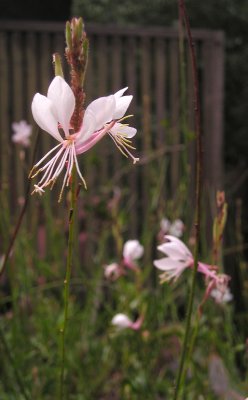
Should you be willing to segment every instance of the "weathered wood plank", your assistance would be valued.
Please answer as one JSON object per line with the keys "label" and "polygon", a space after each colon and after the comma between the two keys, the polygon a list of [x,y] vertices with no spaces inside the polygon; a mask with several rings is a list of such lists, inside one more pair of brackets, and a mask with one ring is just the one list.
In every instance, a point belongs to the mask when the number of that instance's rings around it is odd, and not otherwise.
{"label": "weathered wood plank", "polygon": [[6,187],[9,183],[9,173],[10,151],[10,140],[9,136],[10,126],[10,105],[9,82],[9,69],[8,64],[9,60],[8,47],[8,40],[7,33],[1,32],[0,35],[0,100],[0,107],[1,111],[0,126],[0,152],[1,150],[0,159],[0,189],[6,189]]}
{"label": "weathered wood plank", "polygon": [[156,100],[155,104],[156,112],[156,117],[157,131],[156,138],[157,146],[164,144],[165,138],[165,128],[163,122],[166,117],[166,73],[165,52],[165,48],[166,44],[164,40],[160,38],[155,40],[155,96]]}
{"label": "weathered wood plank", "polygon": [[[171,85],[170,92],[170,132],[171,136],[170,140],[173,145],[176,145],[180,143],[179,117],[179,73],[178,50],[178,40],[171,40],[170,43],[170,81]],[[178,188],[179,178],[179,159],[180,161],[179,153],[175,151],[176,152],[172,152],[171,161],[171,194],[172,196],[176,194]]]}
{"label": "weathered wood plank", "polygon": [[[152,150],[152,145],[151,112],[151,98],[152,94],[151,87],[151,59],[150,55],[151,47],[151,42],[149,38],[142,38],[141,43],[141,90],[142,112],[142,155],[146,157],[150,155]],[[144,164],[141,169],[141,184],[142,190],[141,194],[142,202],[142,208],[140,211],[139,217],[141,216],[143,225],[146,226],[146,230],[148,229],[151,209],[150,198],[150,181],[149,166],[148,164]],[[146,262],[150,259],[149,250],[146,255]]]}
{"label": "weathered wood plank", "polygon": [[[19,122],[24,119],[23,89],[23,82],[24,78],[23,69],[23,57],[22,38],[21,33],[13,33],[11,37],[11,53],[12,69],[11,67],[12,75],[11,77],[12,81],[12,101],[11,118],[13,122]],[[20,198],[24,196],[24,162],[25,153],[22,147],[13,143],[12,148],[12,157],[14,164],[15,168],[13,172],[12,178],[12,182],[16,182],[15,183],[12,189],[12,194],[16,199]]]}
{"label": "weathered wood plank", "polygon": [[[117,35],[145,37],[159,37],[171,39],[176,39],[178,37],[178,33],[176,29],[168,27],[148,26],[121,26],[114,24],[102,24],[86,23],[86,31],[88,34],[105,35]],[[21,20],[23,21],[11,20],[2,20],[0,23],[0,30],[7,31],[21,31],[28,32],[26,31],[38,32],[63,32],[64,30],[65,24],[60,22],[40,21],[29,21]],[[213,31],[205,29],[194,29],[192,32],[193,37],[198,40],[203,40],[213,38],[214,40],[222,42],[223,36],[223,31]]]}
{"label": "weathered wood plank", "polygon": [[224,60],[223,47],[211,40],[202,43],[203,71],[202,77],[203,81],[203,118],[205,153],[204,160],[207,167],[205,170],[205,177],[208,185],[215,191],[220,188],[222,182],[222,165],[223,137],[222,133],[223,129],[222,122],[223,124],[223,94],[224,72],[223,68],[224,64]]}

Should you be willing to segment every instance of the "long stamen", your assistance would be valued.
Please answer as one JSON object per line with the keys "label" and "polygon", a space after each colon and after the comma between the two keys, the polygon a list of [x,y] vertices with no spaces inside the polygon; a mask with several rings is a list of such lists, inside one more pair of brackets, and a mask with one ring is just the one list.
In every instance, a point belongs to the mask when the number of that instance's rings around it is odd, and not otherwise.
{"label": "long stamen", "polygon": [[64,155],[62,157],[58,166],[57,167],[57,168],[54,173],[53,177],[53,181],[55,181],[62,170],[64,166],[70,149],[68,147],[65,151]]}
{"label": "long stamen", "polygon": [[[135,116],[131,114],[129,115],[127,115],[123,117],[116,122],[120,123],[122,121],[123,121],[128,118]],[[129,124],[124,124],[127,125]]]}
{"label": "long stamen", "polygon": [[66,186],[70,185],[69,184],[70,179],[73,166],[73,160],[74,156],[73,151],[73,143],[70,148],[69,158],[68,167],[67,166],[68,170],[68,176]]}
{"label": "long stamen", "polygon": [[44,160],[59,147],[63,145],[65,143],[59,143],[59,144],[49,151],[38,163],[34,165],[29,174],[29,178],[30,178],[32,174],[34,169],[38,167],[43,161]]}
{"label": "long stamen", "polygon": [[117,142],[124,146],[134,150],[135,150],[137,149],[133,146],[129,144],[132,142],[128,141],[128,143],[126,139],[119,135],[116,135],[116,138]]}
{"label": "long stamen", "polygon": [[40,186],[46,179],[46,182],[48,182],[53,172],[55,165],[61,154],[64,150],[65,149],[60,149],[60,150],[54,158],[49,161],[46,165],[39,170],[39,172],[40,172],[46,169],[46,171],[41,179],[38,184]]}
{"label": "long stamen", "polygon": [[131,146],[123,140],[122,136],[118,135],[113,135],[110,131],[109,134],[111,138],[112,138],[114,142],[117,147],[121,152],[124,156],[128,157],[129,155],[133,160],[134,165],[138,160],[139,162],[139,158],[134,157],[130,151],[129,152],[128,147],[134,149],[136,149],[135,148]]}
{"label": "long stamen", "polygon": [[87,189],[87,185],[85,180],[82,175],[80,171],[77,159],[75,146],[73,142],[73,154],[76,167],[76,169],[80,178],[82,181],[84,185],[85,189]]}
{"label": "long stamen", "polygon": [[118,144],[115,137],[113,136],[111,136],[113,135],[109,133],[109,135],[113,141],[115,145],[122,154],[127,158],[128,158],[128,155],[126,154],[125,153],[122,149]]}

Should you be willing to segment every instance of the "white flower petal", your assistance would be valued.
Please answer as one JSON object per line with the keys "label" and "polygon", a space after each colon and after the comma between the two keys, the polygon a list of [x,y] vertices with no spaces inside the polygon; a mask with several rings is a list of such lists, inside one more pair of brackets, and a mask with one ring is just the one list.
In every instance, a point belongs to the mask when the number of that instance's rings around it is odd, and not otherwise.
{"label": "white flower petal", "polygon": [[58,121],[61,125],[66,135],[70,134],[69,133],[70,122],[75,106],[75,98],[72,90],[62,77],[56,76],[51,83],[48,89],[47,97],[52,101],[55,111],[55,115]]}
{"label": "white flower petal", "polygon": [[144,251],[144,247],[140,244],[138,240],[129,240],[124,244],[123,251],[123,257],[129,259],[134,260],[138,259],[143,256]]}
{"label": "white flower petal", "polygon": [[117,263],[112,263],[110,264],[105,267],[104,274],[106,278],[109,278],[114,275],[118,275],[120,267],[119,266]]}
{"label": "white flower petal", "polygon": [[180,252],[186,256],[191,258],[193,257],[192,254],[186,245],[179,239],[174,236],[170,235],[165,235],[165,240],[169,240],[169,242],[174,243],[177,247]]}
{"label": "white flower petal", "polygon": [[129,325],[132,325],[132,321],[124,314],[120,313],[114,316],[111,322],[114,325],[121,329],[127,328],[131,326]]}
{"label": "white flower petal", "polygon": [[95,117],[96,121],[95,131],[100,129],[108,122],[112,121],[114,112],[116,105],[116,103],[114,95],[112,95],[105,97],[101,97],[93,101],[87,108],[85,112],[85,113],[90,111]]}
{"label": "white flower petal", "polygon": [[79,133],[76,141],[77,145],[84,143],[91,135],[93,133],[96,131],[96,119],[91,109],[87,108],[84,114],[83,123],[82,122],[81,132]]}
{"label": "white flower petal", "polygon": [[114,94],[116,100],[122,96],[128,88],[129,87],[124,87],[126,88],[121,89]]}
{"label": "white flower petal", "polygon": [[127,126],[120,123],[115,123],[115,124],[110,130],[110,132],[114,135],[118,135],[116,134],[122,135],[127,138],[131,138],[135,136],[137,132],[137,129],[132,127]]}
{"label": "white flower petal", "polygon": [[180,219],[176,219],[171,225],[169,232],[172,236],[180,237],[183,235],[184,225],[184,224]]}
{"label": "white flower petal", "polygon": [[123,117],[127,110],[132,100],[133,96],[131,95],[127,96],[126,96],[116,99],[116,107],[113,115],[113,119],[119,119]]}
{"label": "white flower petal", "polygon": [[225,288],[227,289],[223,292],[222,291],[217,289],[218,288],[214,288],[210,293],[210,295],[217,301],[215,302],[221,303],[225,303],[230,302],[233,298],[233,297],[232,293],[231,293],[229,288]]}
{"label": "white flower petal", "polygon": [[180,271],[183,269],[187,268],[187,263],[178,261],[167,257],[168,258],[163,258],[159,260],[154,260],[154,266],[160,270],[165,271],[169,271],[176,270]]}
{"label": "white flower petal", "polygon": [[157,249],[169,257],[175,260],[185,260],[188,258],[186,254],[183,252],[181,250],[175,243],[167,242],[168,243],[164,243],[158,246]]}
{"label": "white flower petal", "polygon": [[61,136],[58,131],[58,122],[54,114],[54,110],[52,102],[46,97],[38,93],[34,96],[32,103],[32,107],[31,105],[33,117],[36,122],[40,127],[42,129],[46,131],[51,134],[54,138],[61,142],[63,140]]}
{"label": "white flower petal", "polygon": [[171,225],[170,221],[166,218],[163,218],[160,223],[160,227],[163,232],[166,233],[169,231]]}

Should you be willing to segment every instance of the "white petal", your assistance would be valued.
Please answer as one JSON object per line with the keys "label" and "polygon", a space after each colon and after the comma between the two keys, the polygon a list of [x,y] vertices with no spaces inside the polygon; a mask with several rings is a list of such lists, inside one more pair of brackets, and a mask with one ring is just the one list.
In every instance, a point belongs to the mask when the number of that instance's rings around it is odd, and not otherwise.
{"label": "white petal", "polygon": [[104,274],[106,278],[108,278],[114,275],[117,275],[119,271],[119,265],[116,263],[112,263],[110,264],[105,267]]}
{"label": "white petal", "polygon": [[47,97],[52,101],[55,111],[55,115],[57,118],[57,120],[61,125],[66,135],[70,134],[69,133],[70,122],[75,106],[75,98],[72,90],[68,84],[66,83],[64,79],[59,76],[56,76],[51,83],[48,89]]}
{"label": "white petal", "polygon": [[81,131],[78,135],[76,142],[77,145],[80,144],[84,143],[91,135],[93,133],[96,131],[96,119],[91,109],[87,108],[84,114],[83,122],[82,124]]}
{"label": "white petal", "polygon": [[128,88],[129,87],[126,87],[118,91],[114,94],[116,100],[121,97]]}
{"label": "white petal", "polygon": [[183,269],[187,267],[187,263],[183,262],[180,262],[167,257],[168,258],[163,258],[159,260],[154,260],[154,266],[160,270],[165,271],[177,270],[181,271],[181,269]]}
{"label": "white petal", "polygon": [[121,329],[128,328],[132,323],[132,322],[125,314],[119,313],[114,316],[111,322],[113,322],[111,323]]}
{"label": "white petal", "polygon": [[192,254],[186,245],[179,239],[174,236],[170,235],[165,235],[165,237],[164,238],[170,242],[175,244],[175,245],[181,253],[188,257],[193,257]]}
{"label": "white petal", "polygon": [[210,292],[210,294],[216,301],[216,302],[220,303],[224,303],[229,302],[233,299],[233,297],[232,293],[231,293],[229,288],[227,288],[225,292],[223,292],[215,288]]}
{"label": "white petal", "polygon": [[100,129],[108,122],[112,121],[114,112],[116,105],[116,103],[114,95],[112,95],[105,97],[101,97],[93,101],[87,108],[85,112],[89,110],[91,111],[94,116],[96,120],[96,123],[95,130],[99,130]]}
{"label": "white petal", "polygon": [[188,258],[186,254],[183,252],[181,250],[175,243],[168,242],[162,244],[157,247],[158,250],[165,254],[169,257],[175,260],[185,260]]}
{"label": "white petal", "polygon": [[169,232],[172,236],[181,237],[183,234],[184,227],[184,223],[179,219],[177,219],[171,224]]}
{"label": "white petal", "polygon": [[120,123],[115,123],[115,124],[110,130],[110,132],[114,135],[118,134],[121,135],[122,135],[127,138],[131,138],[135,136],[138,130],[132,127],[127,126]]}
{"label": "white petal", "polygon": [[51,101],[46,97],[38,93],[34,96],[32,103],[32,107],[31,105],[33,117],[36,122],[40,127],[42,129],[46,131],[51,134],[54,138],[61,142],[63,140],[61,136],[58,131],[58,122],[56,118],[55,118],[53,105]]}
{"label": "white petal", "polygon": [[144,247],[140,244],[138,240],[129,240],[124,244],[123,251],[123,257],[129,259],[134,260],[138,259],[143,256],[144,251]]}
{"label": "white petal", "polygon": [[119,119],[123,117],[126,112],[128,107],[129,107],[130,103],[132,100],[133,96],[131,94],[130,96],[126,96],[119,98],[116,99],[116,107],[113,115],[113,119]]}

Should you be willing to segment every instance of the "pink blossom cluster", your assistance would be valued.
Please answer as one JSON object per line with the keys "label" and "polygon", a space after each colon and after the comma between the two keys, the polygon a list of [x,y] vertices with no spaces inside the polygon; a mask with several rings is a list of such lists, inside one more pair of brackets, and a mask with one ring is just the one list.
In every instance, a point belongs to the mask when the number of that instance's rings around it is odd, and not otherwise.
{"label": "pink blossom cluster", "polygon": [[[163,272],[160,276],[161,283],[171,281],[175,282],[181,275],[185,269],[194,267],[194,259],[192,253],[182,241],[174,236],[170,235],[164,236],[165,242],[157,247],[166,257],[154,261],[154,266]],[[206,277],[207,286],[205,298],[210,295],[219,303],[231,301],[232,297],[228,285],[230,279],[229,275],[217,273],[218,267],[209,265],[198,261],[198,271]]]}
{"label": "pink blossom cluster", "polygon": [[138,240],[129,240],[124,244],[123,249],[123,257],[122,259],[119,263],[115,262],[105,266],[105,269],[104,274],[107,279],[114,280],[118,279],[121,276],[126,274],[126,269],[137,271],[138,267],[136,261],[137,260],[143,256],[144,250],[143,246],[140,244]]}

